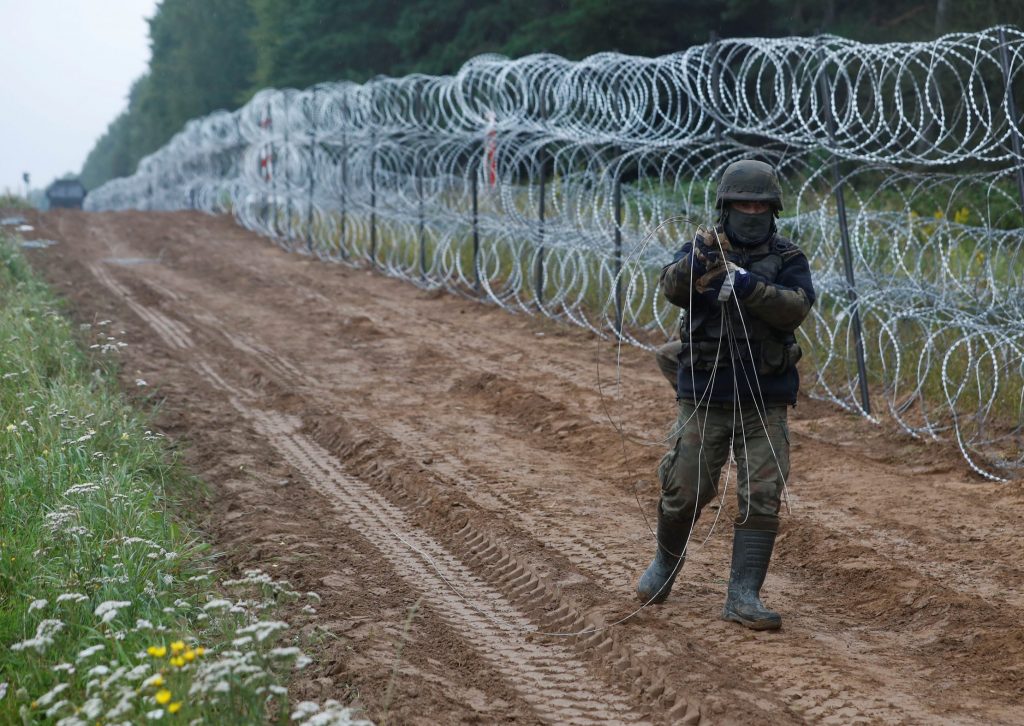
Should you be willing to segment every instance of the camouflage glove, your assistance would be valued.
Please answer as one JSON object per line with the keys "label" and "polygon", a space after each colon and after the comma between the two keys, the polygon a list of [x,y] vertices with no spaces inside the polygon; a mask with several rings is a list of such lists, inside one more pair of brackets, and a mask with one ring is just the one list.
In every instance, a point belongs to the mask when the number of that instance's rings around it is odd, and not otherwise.
{"label": "camouflage glove", "polygon": [[730,265],[730,270],[734,273],[733,284],[733,289],[737,298],[741,300],[745,299],[751,295],[754,291],[758,282],[763,280],[760,276],[736,265]]}

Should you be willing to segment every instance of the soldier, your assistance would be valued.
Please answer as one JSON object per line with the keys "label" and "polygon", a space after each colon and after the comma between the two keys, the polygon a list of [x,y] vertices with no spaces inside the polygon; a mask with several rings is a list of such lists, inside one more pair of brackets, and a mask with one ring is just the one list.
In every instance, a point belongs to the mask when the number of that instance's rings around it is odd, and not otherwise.
{"label": "soldier", "polygon": [[727,166],[717,190],[718,225],[712,230],[699,229],[693,243],[686,243],[660,275],[665,298],[686,311],[680,326],[680,338],[658,351],[658,365],[676,386],[679,411],[674,445],[661,461],[658,472],[661,485],[657,529],[658,547],[653,561],[640,578],[636,591],[642,602],[663,603],[684,561],[686,544],[703,507],[717,495],[720,474],[732,448],[737,466],[739,513],[734,525],[734,541],[728,594],[722,617],[757,630],[779,629],[781,616],[765,607],[759,597],[776,537],[782,490],[790,467],[787,407],[796,403],[799,380],[796,364],[802,354],[793,333],[808,314],[815,298],[807,257],[791,242],[777,234],[775,220],[782,207],[781,187],[773,168],[762,162],[744,159]]}

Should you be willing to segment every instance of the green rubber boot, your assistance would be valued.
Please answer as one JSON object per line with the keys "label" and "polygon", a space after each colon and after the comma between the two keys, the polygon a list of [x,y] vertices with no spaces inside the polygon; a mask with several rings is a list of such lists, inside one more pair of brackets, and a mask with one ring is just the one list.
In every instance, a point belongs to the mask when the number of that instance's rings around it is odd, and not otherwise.
{"label": "green rubber boot", "polygon": [[725,620],[739,623],[754,630],[778,630],[781,626],[781,616],[764,606],[760,598],[760,590],[766,575],[777,532],[770,529],[759,529],[737,525],[735,529],[731,571],[727,599],[722,616]]}
{"label": "green rubber boot", "polygon": [[675,579],[685,560],[684,551],[690,527],[689,523],[683,524],[667,521],[659,512],[657,527],[657,538],[658,546],[655,557],[640,578],[636,590],[638,599],[645,604],[658,604],[664,602],[669,595]]}

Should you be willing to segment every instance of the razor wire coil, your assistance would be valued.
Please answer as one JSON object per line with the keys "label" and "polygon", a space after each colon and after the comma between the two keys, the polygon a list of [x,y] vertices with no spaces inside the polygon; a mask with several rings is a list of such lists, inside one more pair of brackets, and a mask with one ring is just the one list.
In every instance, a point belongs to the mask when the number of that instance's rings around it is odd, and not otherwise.
{"label": "razor wire coil", "polygon": [[192,209],[233,214],[239,223],[295,250],[346,264],[371,265],[410,282],[480,297],[510,310],[537,312],[645,347],[673,333],[680,312],[658,295],[657,273],[694,230],[682,224],[664,225],[650,245],[638,243],[663,220],[679,214],[713,223],[715,186],[725,166],[740,157],[762,158],[777,167],[786,193],[779,229],[808,254],[820,298],[800,331],[813,365],[812,394],[859,413],[853,315],[839,242],[836,192],[844,194],[870,389],[890,417],[912,436],[954,442],[973,469],[990,478],[1018,477],[1024,464],[1024,181],[1021,126],[1013,101],[1024,96],[1024,32],[1004,27],[922,43],[868,45],[837,37],[721,40],[655,59],[602,53],[575,63],[553,55],[474,57],[452,76],[412,76],[258,92],[243,108],[190,121],[167,145],[141,161],[134,176],[110,181],[87,197],[88,209]]}

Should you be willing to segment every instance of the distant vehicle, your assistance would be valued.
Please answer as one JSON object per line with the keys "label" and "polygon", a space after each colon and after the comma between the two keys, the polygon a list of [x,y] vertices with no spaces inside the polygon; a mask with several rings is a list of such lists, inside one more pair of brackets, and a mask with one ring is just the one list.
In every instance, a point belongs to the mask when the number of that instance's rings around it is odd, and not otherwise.
{"label": "distant vehicle", "polygon": [[84,199],[88,192],[78,179],[61,179],[54,182],[47,188],[46,193],[50,208],[82,208]]}

